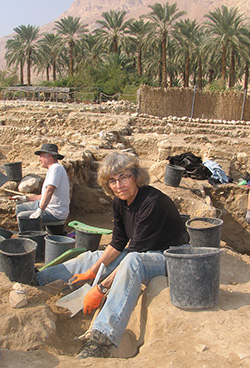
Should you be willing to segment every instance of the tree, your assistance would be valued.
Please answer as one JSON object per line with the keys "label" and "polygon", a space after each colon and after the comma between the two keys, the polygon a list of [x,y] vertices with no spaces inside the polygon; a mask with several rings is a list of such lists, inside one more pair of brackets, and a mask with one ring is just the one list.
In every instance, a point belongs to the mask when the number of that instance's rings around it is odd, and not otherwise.
{"label": "tree", "polygon": [[80,40],[79,45],[79,49],[77,53],[77,62],[79,67],[89,67],[87,66],[97,67],[98,63],[102,60],[102,58],[105,54],[103,52],[101,43],[98,42],[98,40],[97,36],[92,34],[88,34],[88,35]]}
{"label": "tree", "polygon": [[245,74],[244,83],[244,87],[243,85],[244,90],[247,90],[248,89],[249,69],[250,58],[249,54],[250,48],[250,24],[248,24],[242,29],[241,34],[242,38],[241,39],[241,44],[242,46],[240,50],[241,50],[240,56],[241,54],[241,60],[243,60],[244,66],[244,76]]}
{"label": "tree", "polygon": [[25,54],[24,48],[24,44],[21,39],[18,35],[16,35],[11,39],[7,40],[6,45],[7,52],[5,53],[5,57],[7,64],[8,67],[11,67],[13,64],[17,69],[19,66],[20,84],[23,85],[24,83],[24,70],[25,57],[24,52]]}
{"label": "tree", "polygon": [[170,33],[173,28],[174,24],[177,19],[185,14],[185,11],[178,11],[176,3],[170,5],[167,1],[165,5],[158,3],[149,6],[152,10],[152,12],[145,16],[153,23],[154,28],[152,32],[150,32],[149,36],[152,40],[152,38],[158,38],[161,44],[162,56],[162,83],[163,87],[167,87],[167,77],[166,60],[166,56],[167,52],[166,52],[168,40]]}
{"label": "tree", "polygon": [[53,82],[54,81],[56,80],[57,67],[57,63],[60,53],[62,50],[62,45],[61,47],[62,42],[61,38],[59,34],[47,33],[46,33],[40,41],[39,39],[39,60],[38,64],[39,64],[41,68],[46,68],[47,74],[47,80],[49,80],[49,69],[52,67]]}
{"label": "tree", "polygon": [[219,49],[221,53],[221,78],[223,83],[225,83],[226,77],[227,55],[231,54],[231,84],[234,84],[233,79],[234,81],[234,54],[236,50],[240,50],[241,44],[240,40],[242,32],[242,28],[244,28],[243,20],[244,20],[242,15],[238,13],[238,8],[232,7],[228,9],[225,5],[220,8],[217,8],[213,11],[209,12],[205,17],[209,19],[204,23],[208,31],[208,48],[210,51],[210,53],[215,53]]}
{"label": "tree", "polygon": [[26,25],[21,25],[13,29],[18,34],[14,36],[14,39],[19,42],[20,42],[21,48],[24,55],[24,59],[27,65],[27,83],[29,87],[31,84],[31,69],[32,63],[34,63],[36,56],[37,46],[36,42],[39,36],[39,27],[37,27],[32,25],[24,26]]}
{"label": "tree", "polygon": [[141,78],[142,74],[142,56],[143,48],[145,51],[146,45],[146,36],[151,29],[151,26],[149,22],[145,23],[143,19],[139,19],[141,20],[135,20],[131,22],[128,26],[129,29],[128,32],[131,36],[128,41],[129,42],[130,50],[134,50],[137,54],[137,68],[138,74]]}
{"label": "tree", "polygon": [[101,26],[101,27],[95,30],[95,33],[98,38],[98,42],[102,44],[104,49],[105,49],[109,52],[117,53],[120,47],[125,47],[126,31],[130,23],[132,20],[125,21],[124,19],[126,15],[126,11],[117,11],[111,10],[108,12],[102,12],[102,16],[105,20],[97,20],[97,24]]}
{"label": "tree", "polygon": [[11,85],[19,83],[18,82],[18,78],[15,72],[11,71],[3,70],[5,71],[0,71],[0,84],[1,88],[7,87]]}
{"label": "tree", "polygon": [[158,82],[158,86],[162,86],[162,56],[161,43],[155,40],[151,40],[150,46],[147,50],[145,56],[145,67],[146,75],[151,79]]}
{"label": "tree", "polygon": [[80,21],[80,17],[75,18],[71,16],[66,17],[59,20],[55,22],[56,26],[54,28],[62,37],[63,43],[68,45],[69,59],[69,76],[72,76],[74,73],[74,49],[79,41],[79,38],[82,37],[85,32],[87,32],[87,28],[86,30],[87,25],[81,25]]}
{"label": "tree", "polygon": [[199,30],[200,26],[197,24],[196,20],[191,21],[190,19],[184,19],[186,20],[181,20],[175,25],[173,35],[177,43],[176,54],[179,59],[183,59],[185,67],[184,78],[184,87],[189,87],[190,64],[194,64],[196,54],[198,49],[199,41],[199,34],[200,36]]}

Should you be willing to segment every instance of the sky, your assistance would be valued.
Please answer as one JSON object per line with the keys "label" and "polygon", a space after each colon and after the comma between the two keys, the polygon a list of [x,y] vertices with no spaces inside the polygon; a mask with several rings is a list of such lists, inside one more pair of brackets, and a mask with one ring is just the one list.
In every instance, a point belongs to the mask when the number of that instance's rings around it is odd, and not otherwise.
{"label": "sky", "polygon": [[50,22],[54,20],[60,16],[63,12],[69,9],[74,0],[0,0],[0,37],[8,35],[12,33],[14,28],[21,25],[26,25],[30,24],[36,26],[41,26]]}

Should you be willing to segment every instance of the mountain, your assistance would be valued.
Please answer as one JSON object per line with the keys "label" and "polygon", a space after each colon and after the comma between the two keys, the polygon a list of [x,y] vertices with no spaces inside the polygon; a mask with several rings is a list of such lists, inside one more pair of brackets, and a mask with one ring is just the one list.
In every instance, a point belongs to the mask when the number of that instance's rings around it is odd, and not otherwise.
{"label": "mountain", "polygon": [[[125,10],[127,13],[126,18],[137,18],[143,14],[147,14],[152,10],[148,7],[157,2],[162,4],[166,4],[166,0],[74,0],[69,9],[62,13],[58,19],[55,19],[55,21],[67,16],[80,17],[83,23],[88,25],[89,30],[93,30],[96,26],[96,20],[102,19],[102,13],[112,9],[116,11],[121,10]],[[179,10],[184,11],[188,14],[185,16],[200,22],[204,19],[204,15],[218,7],[225,5],[229,7],[238,7],[240,13],[244,14],[245,17],[250,16],[250,0],[177,0],[173,1],[169,0],[169,4],[176,2]],[[6,66],[4,57],[6,41],[14,35],[12,34],[4,37],[0,38],[0,69],[3,70]],[[43,32],[52,32],[54,22],[51,22],[39,28]],[[20,24],[15,25],[19,26]]]}

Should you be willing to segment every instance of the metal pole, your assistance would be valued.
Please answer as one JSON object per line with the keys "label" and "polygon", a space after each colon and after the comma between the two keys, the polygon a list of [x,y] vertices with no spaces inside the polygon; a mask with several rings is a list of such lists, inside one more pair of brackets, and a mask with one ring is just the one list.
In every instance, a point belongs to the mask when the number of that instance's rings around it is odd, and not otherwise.
{"label": "metal pole", "polygon": [[247,91],[245,88],[244,92],[243,105],[242,106],[241,117],[240,121],[241,120],[242,122],[244,113],[245,105]]}
{"label": "metal pole", "polygon": [[193,117],[193,113],[194,107],[195,99],[196,85],[194,85],[193,99],[192,102],[191,116],[191,120]]}

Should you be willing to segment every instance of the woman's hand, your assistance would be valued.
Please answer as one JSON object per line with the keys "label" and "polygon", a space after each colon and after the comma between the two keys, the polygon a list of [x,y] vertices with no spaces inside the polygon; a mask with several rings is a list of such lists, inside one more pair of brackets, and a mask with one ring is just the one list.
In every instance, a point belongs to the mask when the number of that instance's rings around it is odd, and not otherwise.
{"label": "woman's hand", "polygon": [[70,288],[74,287],[75,286],[79,287],[88,282],[89,281],[94,279],[96,275],[91,269],[88,269],[85,273],[77,274],[70,278],[68,282]]}
{"label": "woman's hand", "polygon": [[87,294],[84,299],[83,304],[83,313],[86,314],[90,314],[92,311],[100,306],[102,299],[104,296],[104,295],[99,289],[98,285],[97,285],[91,289]]}

